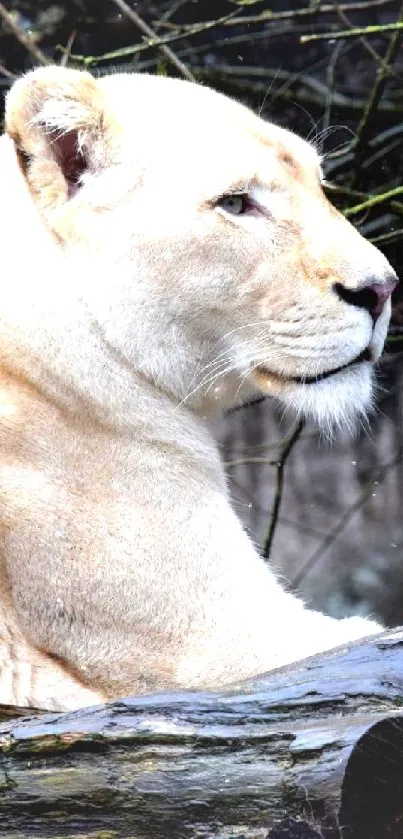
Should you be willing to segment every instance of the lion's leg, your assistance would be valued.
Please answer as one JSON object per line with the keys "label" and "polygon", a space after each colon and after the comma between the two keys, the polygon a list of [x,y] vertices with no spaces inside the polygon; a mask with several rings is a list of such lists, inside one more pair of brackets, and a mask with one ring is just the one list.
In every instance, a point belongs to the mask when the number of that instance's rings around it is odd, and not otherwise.
{"label": "lion's leg", "polygon": [[99,704],[107,698],[95,689],[88,688],[75,677],[63,663],[30,645],[16,626],[11,626],[6,622],[1,626],[0,641],[0,704],[39,708],[49,710],[71,710],[81,707]]}

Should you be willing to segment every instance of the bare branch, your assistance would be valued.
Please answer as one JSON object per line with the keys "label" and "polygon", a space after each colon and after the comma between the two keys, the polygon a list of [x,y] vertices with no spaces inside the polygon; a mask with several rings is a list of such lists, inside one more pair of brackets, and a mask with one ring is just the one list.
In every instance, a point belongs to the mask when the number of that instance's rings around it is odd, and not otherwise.
{"label": "bare branch", "polygon": [[[372,244],[379,245],[377,244],[383,245],[398,241],[403,239],[403,228],[396,230],[392,230],[386,233],[378,235],[379,236],[369,238],[369,240]],[[388,337],[388,341],[390,341],[390,334]]]}
{"label": "bare branch", "polygon": [[[225,25],[238,25],[248,23],[259,23],[267,21],[283,20],[313,16],[319,14],[333,14],[335,10],[334,2],[329,4],[321,4],[317,9],[311,5],[300,9],[285,10],[280,12],[275,12],[271,10],[266,10],[257,15],[250,15],[243,17],[234,18]],[[366,0],[363,2],[353,2],[345,4],[340,4],[340,8],[345,11],[352,12],[366,12],[378,7],[389,5],[395,0]],[[255,5],[255,2],[247,2],[249,7]],[[263,1],[261,0],[256,0],[256,5]]]}
{"label": "bare branch", "polygon": [[351,29],[340,31],[328,31],[324,33],[318,33],[300,36],[300,43],[303,44],[314,41],[325,40],[335,40],[353,38],[359,36],[369,36],[386,34],[388,32],[401,31],[403,28],[403,22],[398,21],[394,23],[379,25],[369,25],[365,27],[356,27]]}
{"label": "bare branch", "polygon": [[[158,37],[153,29],[133,10],[129,7],[125,0],[111,0],[146,36],[158,41]],[[169,47],[164,44],[160,44],[160,50],[165,56],[175,67],[183,77],[192,82],[196,81],[195,78],[191,72],[186,66],[175,54]]]}
{"label": "bare branch", "polygon": [[177,33],[161,37],[156,36],[148,38],[146,43],[132,45],[125,47],[97,56],[73,55],[74,59],[88,65],[103,61],[111,60],[135,55],[151,48],[159,48],[163,45],[179,41],[201,33],[214,28],[223,24],[235,14],[232,11],[230,14],[216,20],[204,22],[193,26],[187,26]]}
{"label": "bare branch", "polygon": [[389,200],[389,199],[398,195],[403,195],[403,187],[397,187],[384,193],[371,196],[366,200],[359,204],[357,204],[344,210],[344,215],[347,217],[372,208],[373,207]]}
{"label": "bare branch", "polygon": [[[352,181],[352,186],[357,179],[359,167],[362,159],[363,151],[366,145],[373,116],[376,112],[390,74],[390,68],[397,54],[400,43],[400,31],[396,30],[390,39],[383,61],[378,67],[375,83],[371,90],[361,119],[357,128],[356,140],[354,149],[355,169]],[[403,26],[403,2],[400,7],[399,15],[396,24]]]}
{"label": "bare branch", "polygon": [[352,504],[336,525],[330,531],[321,544],[301,567],[291,582],[294,587],[298,587],[306,575],[318,562],[329,548],[335,541],[344,529],[353,516],[364,504],[372,494],[374,481],[381,483],[384,479],[389,471],[400,463],[402,459],[403,450],[399,448],[395,456],[388,462],[378,469],[369,482],[367,487],[354,504]]}
{"label": "bare branch", "polygon": [[50,62],[40,48],[36,45],[31,37],[21,29],[18,25],[14,17],[4,6],[0,1],[0,17],[8,28],[19,42],[30,54],[34,60],[36,62],[42,65],[48,65]]}
{"label": "bare branch", "polygon": [[64,67],[68,64],[71,53],[72,47],[77,34],[76,30],[73,30],[69,37],[61,59],[59,64]]}
{"label": "bare branch", "polygon": [[13,81],[17,78],[16,74],[15,74],[10,71],[1,63],[0,64],[0,74],[11,81]]}
{"label": "bare branch", "polygon": [[293,448],[300,436],[305,424],[303,420],[300,420],[284,443],[277,461],[276,493],[270,518],[270,522],[262,553],[264,557],[267,561],[270,557],[275,531],[277,526],[282,499],[284,478],[284,469],[288,458]]}

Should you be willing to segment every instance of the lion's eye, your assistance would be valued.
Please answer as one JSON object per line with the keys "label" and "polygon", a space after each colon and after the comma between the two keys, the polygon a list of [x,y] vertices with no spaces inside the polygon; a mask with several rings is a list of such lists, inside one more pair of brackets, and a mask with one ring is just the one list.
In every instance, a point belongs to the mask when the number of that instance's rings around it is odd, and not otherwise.
{"label": "lion's eye", "polygon": [[250,201],[247,193],[234,193],[223,196],[218,202],[218,205],[227,212],[233,215],[241,215],[247,212],[250,207]]}

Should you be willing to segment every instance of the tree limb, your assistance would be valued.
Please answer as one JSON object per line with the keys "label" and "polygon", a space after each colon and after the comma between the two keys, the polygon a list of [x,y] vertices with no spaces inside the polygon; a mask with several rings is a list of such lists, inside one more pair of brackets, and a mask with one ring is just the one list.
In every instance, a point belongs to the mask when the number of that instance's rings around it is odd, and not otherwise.
{"label": "tree limb", "polygon": [[268,530],[264,544],[262,554],[267,561],[270,558],[271,550],[279,515],[282,499],[284,479],[284,471],[287,460],[303,429],[305,424],[303,420],[300,420],[284,443],[276,464],[277,469],[276,480],[276,488],[273,506],[270,516],[270,521]]}
{"label": "tree limb", "polygon": [[246,839],[312,839],[316,833],[329,839],[340,839],[339,824],[343,823],[343,839],[388,839],[400,835],[392,830],[402,804],[403,750],[403,630],[394,630],[306,660],[216,694],[189,693],[136,697],[72,713],[34,715],[0,724],[0,836],[10,839],[135,839],[197,839],[239,837]]}
{"label": "tree limb", "polygon": [[[112,0],[113,3],[146,35],[154,40],[158,38],[154,30],[142,19],[138,13],[129,7],[125,0]],[[183,77],[192,82],[196,81],[195,78],[191,72],[187,67],[166,44],[161,44],[159,48],[163,54],[179,72]]]}
{"label": "tree limb", "polygon": [[4,6],[0,1],[0,16],[4,23],[23,47],[27,50],[35,61],[42,65],[47,65],[50,63],[45,55],[39,47],[34,42],[31,37],[22,30],[18,25],[14,17]]}

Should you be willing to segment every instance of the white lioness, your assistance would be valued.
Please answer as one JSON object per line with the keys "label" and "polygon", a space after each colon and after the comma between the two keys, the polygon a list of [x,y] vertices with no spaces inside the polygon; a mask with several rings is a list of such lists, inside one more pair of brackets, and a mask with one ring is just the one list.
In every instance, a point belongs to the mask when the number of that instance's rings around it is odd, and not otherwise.
{"label": "white lioness", "polygon": [[7,99],[5,135],[0,139],[0,181],[2,281],[0,295],[0,530],[0,702],[68,709],[129,693],[182,688],[215,688],[379,630],[366,619],[335,620],[305,608],[302,602],[285,591],[254,548],[230,506],[219,453],[205,420],[261,390],[323,423],[349,421],[366,410],[371,399],[372,367],[383,349],[395,276],[385,258],[330,206],[321,189],[319,159],[311,146],[290,132],[264,122],[246,108],[206,88],[175,80],[141,75],[115,75],[96,80],[88,74],[53,66],[34,71],[15,83]]}

